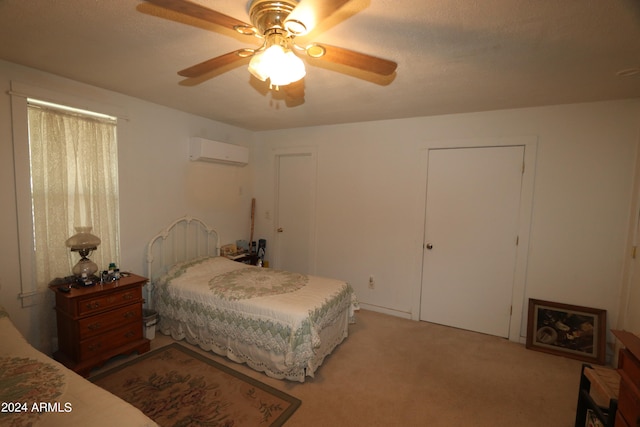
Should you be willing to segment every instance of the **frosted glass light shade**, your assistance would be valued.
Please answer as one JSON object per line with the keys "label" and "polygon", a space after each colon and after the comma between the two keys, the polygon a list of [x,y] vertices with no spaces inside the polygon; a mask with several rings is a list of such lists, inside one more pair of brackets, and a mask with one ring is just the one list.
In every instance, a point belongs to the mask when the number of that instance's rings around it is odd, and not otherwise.
{"label": "frosted glass light shade", "polygon": [[65,244],[73,251],[90,250],[95,250],[101,242],[100,238],[90,233],[93,227],[87,226],[78,227],[74,227],[77,233],[66,240]]}
{"label": "frosted glass light shade", "polygon": [[306,72],[303,61],[299,58],[290,50],[286,50],[280,45],[274,44],[264,51],[256,54],[252,58],[248,68],[252,75],[262,81],[270,80],[270,84],[276,86],[284,86],[299,80],[305,76]]}
{"label": "frosted glass light shade", "polygon": [[76,264],[72,269],[72,273],[77,276],[82,277],[84,276],[89,277],[93,275],[98,271],[98,267],[96,263],[89,259],[90,258],[82,257]]}

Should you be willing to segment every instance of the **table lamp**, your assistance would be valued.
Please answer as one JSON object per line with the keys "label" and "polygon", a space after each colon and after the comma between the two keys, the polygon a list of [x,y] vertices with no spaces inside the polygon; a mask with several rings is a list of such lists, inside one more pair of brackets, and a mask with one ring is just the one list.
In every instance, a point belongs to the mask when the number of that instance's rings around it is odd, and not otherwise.
{"label": "table lamp", "polygon": [[84,226],[80,227],[75,227],[76,233],[68,239],[66,241],[66,246],[69,247],[72,252],[78,252],[81,257],[77,264],[73,267],[72,271],[74,275],[81,277],[85,274],[89,277],[95,274],[98,270],[98,266],[88,258],[92,251],[96,250],[101,241],[98,237],[90,233],[93,228],[89,226]]}

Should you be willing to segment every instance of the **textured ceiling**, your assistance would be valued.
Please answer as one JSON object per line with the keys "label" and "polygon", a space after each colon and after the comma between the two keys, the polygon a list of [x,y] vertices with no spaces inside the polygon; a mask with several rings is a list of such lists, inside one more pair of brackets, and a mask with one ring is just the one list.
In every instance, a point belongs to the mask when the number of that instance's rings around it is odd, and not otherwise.
{"label": "textured ceiling", "polygon": [[[640,74],[623,77],[616,74],[620,71],[640,67],[640,0],[352,0],[302,40],[322,42],[397,61],[397,74],[385,80],[348,69],[308,64],[303,94],[289,95],[269,89],[267,85],[250,76],[243,64],[196,85],[177,75],[177,71],[238,48],[259,46],[257,39],[217,26],[167,13],[161,18],[147,2],[134,0],[0,0],[0,59],[13,62],[251,130],[262,130],[535,106],[640,97]],[[249,22],[246,0],[192,0],[227,15]]]}

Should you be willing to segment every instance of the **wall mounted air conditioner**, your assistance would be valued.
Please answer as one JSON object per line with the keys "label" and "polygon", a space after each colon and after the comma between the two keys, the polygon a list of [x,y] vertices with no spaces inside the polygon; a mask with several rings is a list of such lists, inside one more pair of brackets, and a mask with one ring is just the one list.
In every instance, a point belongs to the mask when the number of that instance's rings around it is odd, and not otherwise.
{"label": "wall mounted air conditioner", "polygon": [[244,166],[248,164],[249,153],[248,148],[241,146],[206,139],[198,137],[191,137],[190,142],[189,155],[191,161],[200,161],[217,162]]}

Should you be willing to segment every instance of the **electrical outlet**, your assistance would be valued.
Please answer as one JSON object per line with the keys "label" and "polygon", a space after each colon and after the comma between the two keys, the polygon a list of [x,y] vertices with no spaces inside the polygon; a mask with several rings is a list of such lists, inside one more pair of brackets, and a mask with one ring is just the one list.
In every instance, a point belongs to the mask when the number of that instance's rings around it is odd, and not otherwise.
{"label": "electrical outlet", "polygon": [[370,275],[369,280],[369,289],[374,289],[375,287],[375,283],[374,276],[372,275]]}

